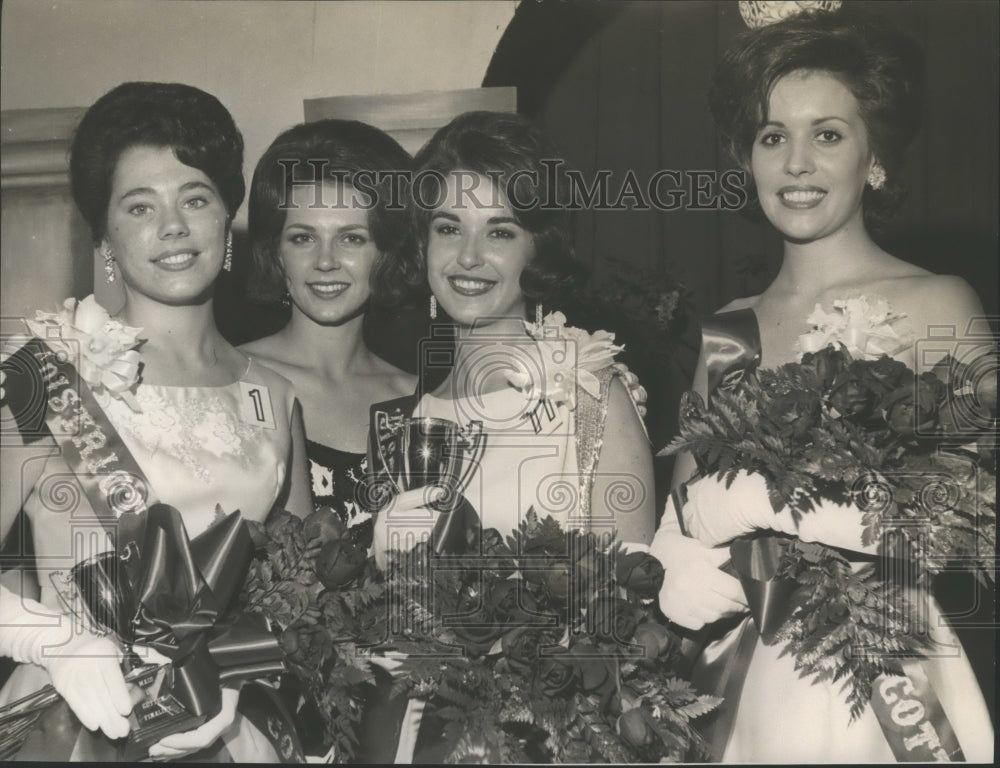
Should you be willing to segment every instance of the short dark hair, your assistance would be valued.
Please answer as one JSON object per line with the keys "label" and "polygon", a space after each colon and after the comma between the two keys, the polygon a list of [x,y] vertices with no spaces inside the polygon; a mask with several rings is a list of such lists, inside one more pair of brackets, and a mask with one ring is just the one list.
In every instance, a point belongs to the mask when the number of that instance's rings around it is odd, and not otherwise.
{"label": "short dark hair", "polygon": [[437,131],[416,156],[415,163],[413,218],[416,236],[425,254],[431,215],[428,200],[440,200],[442,177],[461,169],[491,178],[505,194],[512,213],[520,225],[532,235],[536,255],[521,273],[520,286],[526,297],[536,302],[551,302],[575,287],[586,275],[586,268],[574,257],[569,207],[570,195],[568,182],[561,164],[556,174],[541,161],[561,161],[558,151],[546,135],[529,119],[514,113],[478,111],[461,114]]}
{"label": "short dark hair", "polygon": [[359,121],[327,119],[297,125],[279,134],[258,162],[252,179],[248,210],[252,261],[249,292],[257,301],[272,302],[280,299],[285,289],[279,255],[279,241],[287,216],[285,205],[293,184],[330,182],[351,184],[370,197],[369,225],[379,256],[371,272],[370,283],[372,300],[385,306],[393,306],[410,297],[423,282],[423,274],[410,238],[407,205],[409,201],[409,175],[413,160],[396,140],[377,128]]}
{"label": "short dark hair", "polygon": [[180,162],[203,172],[218,189],[230,220],[242,203],[245,192],[243,173],[243,139],[230,114],[217,98],[197,88],[180,83],[128,82],[116,87],[99,98],[85,113],[75,132],[70,153],[70,172],[72,193],[76,204],[90,228],[94,244],[98,243],[105,237],[113,174],[121,154],[132,146],[170,147]]}
{"label": "short dark hair", "polygon": [[876,222],[895,211],[902,197],[901,173],[905,152],[919,131],[922,113],[923,81],[923,55],[918,45],[879,17],[845,6],[837,11],[805,11],[778,22],[742,33],[726,52],[715,73],[710,93],[711,109],[724,145],[745,170],[749,170],[751,153],[756,134],[766,119],[770,92],[778,79],[796,70],[826,71],[842,82],[856,98],[874,156],[886,171],[886,183],[879,192],[866,187],[863,200],[866,219]]}

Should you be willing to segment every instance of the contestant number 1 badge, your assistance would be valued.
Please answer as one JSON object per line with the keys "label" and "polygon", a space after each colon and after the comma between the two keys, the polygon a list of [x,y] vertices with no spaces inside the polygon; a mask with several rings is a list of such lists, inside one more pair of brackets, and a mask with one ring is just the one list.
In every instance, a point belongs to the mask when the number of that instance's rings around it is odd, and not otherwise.
{"label": "contestant number 1 badge", "polygon": [[272,406],[268,388],[260,384],[244,382],[240,382],[241,400],[241,410],[244,421],[257,426],[269,429],[276,429]]}

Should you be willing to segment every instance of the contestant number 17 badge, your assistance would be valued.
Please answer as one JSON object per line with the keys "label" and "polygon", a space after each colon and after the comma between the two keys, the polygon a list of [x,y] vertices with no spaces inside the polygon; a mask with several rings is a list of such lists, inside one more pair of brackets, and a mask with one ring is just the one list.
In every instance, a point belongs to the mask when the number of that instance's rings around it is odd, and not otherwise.
{"label": "contestant number 17 badge", "polygon": [[271,400],[267,386],[254,383],[240,382],[241,402],[241,410],[244,421],[263,428],[272,429],[276,428]]}

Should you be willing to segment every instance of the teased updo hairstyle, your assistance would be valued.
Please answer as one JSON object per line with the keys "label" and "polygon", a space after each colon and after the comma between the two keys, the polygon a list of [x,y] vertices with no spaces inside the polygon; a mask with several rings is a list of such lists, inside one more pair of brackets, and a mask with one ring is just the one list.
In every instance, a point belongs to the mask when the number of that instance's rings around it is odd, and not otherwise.
{"label": "teased updo hairstyle", "polygon": [[280,134],[260,159],[253,175],[248,207],[252,261],[249,294],[260,302],[276,302],[284,295],[285,285],[279,252],[279,243],[293,186],[328,183],[350,184],[369,198],[368,225],[379,255],[370,273],[370,288],[373,301],[386,306],[394,306],[410,297],[423,282],[423,274],[411,244],[408,218],[410,155],[389,135],[372,126],[358,121],[328,119],[296,125]]}
{"label": "teased updo hairstyle", "polygon": [[70,173],[73,198],[90,228],[94,245],[99,244],[106,234],[112,180],[118,160],[124,151],[135,146],[170,148],[180,162],[203,172],[217,188],[231,220],[242,202],[245,192],[243,173],[243,138],[226,108],[213,96],[195,87],[177,83],[129,82],[118,86],[100,97],[85,113],[75,132],[70,153]]}
{"label": "teased updo hairstyle", "polygon": [[891,27],[882,19],[844,6],[839,11],[806,11],[767,26],[743,32],[726,52],[717,69],[710,92],[711,110],[727,150],[749,172],[752,148],[758,131],[767,118],[768,101],[773,86],[780,78],[796,70],[828,71],[848,88],[858,102],[860,116],[865,123],[872,152],[886,172],[886,183],[879,192],[865,186],[863,201],[865,218],[875,224],[894,212],[902,198],[901,176],[904,154],[919,130],[922,112],[923,54],[914,41]]}
{"label": "teased updo hairstyle", "polygon": [[[421,254],[426,254],[430,220],[434,209],[445,193],[442,183],[451,172],[460,170],[479,174],[493,181],[504,195],[515,219],[533,238],[535,255],[520,274],[520,287],[525,296],[534,302],[553,303],[583,280],[587,270],[574,256],[570,224],[569,185],[564,172],[553,173],[554,162],[543,164],[543,160],[561,162],[560,155],[545,134],[527,118],[513,113],[477,111],[462,114],[437,131],[416,156],[412,207],[414,226]],[[490,200],[493,192],[474,192],[479,200]]]}

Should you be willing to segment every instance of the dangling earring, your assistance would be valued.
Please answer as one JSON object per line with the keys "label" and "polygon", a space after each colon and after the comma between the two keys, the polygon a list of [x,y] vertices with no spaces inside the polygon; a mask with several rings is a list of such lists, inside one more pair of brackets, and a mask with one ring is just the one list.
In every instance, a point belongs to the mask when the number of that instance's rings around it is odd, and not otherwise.
{"label": "dangling earring", "polygon": [[430,319],[437,319],[437,302],[436,297],[432,294],[429,300],[429,313]]}
{"label": "dangling earring", "polygon": [[875,191],[881,190],[886,181],[886,172],[880,163],[876,162],[872,167],[867,177],[867,184]]}
{"label": "dangling earring", "polygon": [[232,268],[232,236],[231,231],[227,233],[224,258],[222,268],[225,272],[230,272]]}
{"label": "dangling earring", "polygon": [[543,321],[543,305],[540,301],[535,304],[535,321],[536,325],[541,325]]}
{"label": "dangling earring", "polygon": [[113,254],[109,247],[105,245],[102,249],[102,253],[104,261],[104,267],[106,283],[112,285],[115,281],[115,259]]}
{"label": "dangling earring", "polygon": [[283,308],[287,309],[291,307],[291,299],[290,292],[286,289],[283,296],[280,300],[280,304]]}

